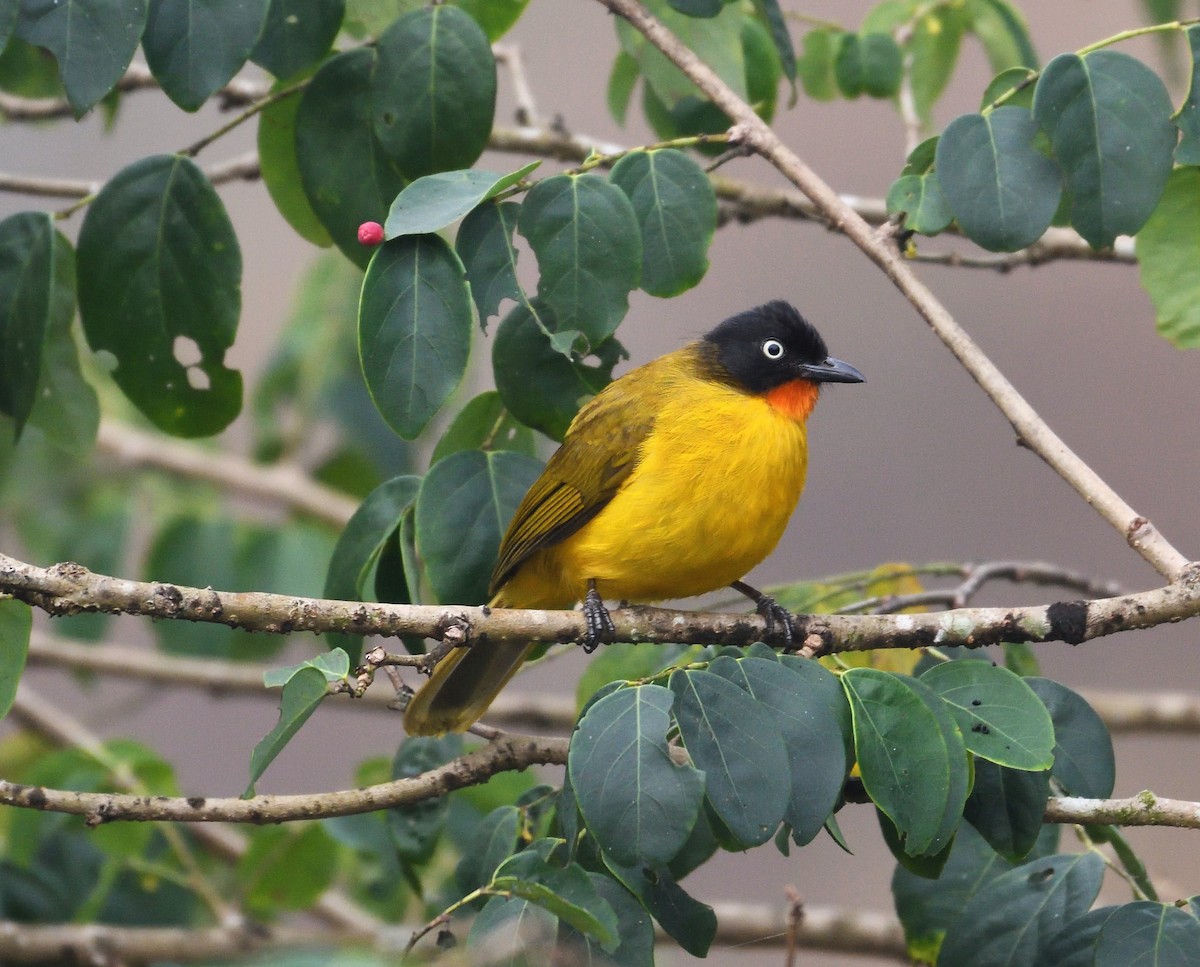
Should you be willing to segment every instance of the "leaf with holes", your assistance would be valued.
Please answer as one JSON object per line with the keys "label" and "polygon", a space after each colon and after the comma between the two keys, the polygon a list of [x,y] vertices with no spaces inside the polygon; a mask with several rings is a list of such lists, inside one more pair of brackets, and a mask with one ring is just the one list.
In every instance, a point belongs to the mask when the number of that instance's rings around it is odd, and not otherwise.
{"label": "leaf with holes", "polygon": [[456,250],[463,262],[482,326],[486,329],[488,319],[498,313],[500,304],[506,299],[521,300],[522,291],[516,276],[518,254],[513,243],[520,207],[519,202],[505,201],[479,205],[464,218],[458,230],[455,242]]}
{"label": "leaf with holes", "polygon": [[473,308],[463,266],[451,247],[437,235],[402,236],[381,246],[373,257],[364,280],[359,310],[359,350],[365,381],[377,408],[391,427],[406,440],[417,437],[461,381],[466,368],[473,328]]}
{"label": "leaf with holes", "polygon": [[106,183],[88,209],[79,237],[77,259],[79,309],[91,349],[113,353],[118,363],[112,377],[128,397],[158,428],[180,437],[210,436],[225,428],[241,410],[242,376],[224,365],[225,353],[234,341],[240,310],[241,253],[225,208],[209,181],[192,160],[174,155],[156,155],[130,164]]}

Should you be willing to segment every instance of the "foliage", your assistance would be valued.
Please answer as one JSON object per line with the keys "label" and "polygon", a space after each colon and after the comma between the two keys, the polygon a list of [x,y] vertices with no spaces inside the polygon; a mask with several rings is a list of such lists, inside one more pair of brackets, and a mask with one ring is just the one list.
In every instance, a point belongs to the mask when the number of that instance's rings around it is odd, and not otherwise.
{"label": "foliage", "polygon": [[[86,472],[61,473],[61,453],[87,455],[98,431],[99,405],[176,437],[212,437],[249,409],[256,453],[265,462],[309,462],[318,478],[361,501],[339,536],[325,523],[293,518],[271,526],[232,517],[211,489],[147,481],[150,579],[356,600],[479,605],[507,521],[540,468],[538,434],[560,440],[581,404],[607,384],[623,352],[618,336],[634,292],[669,299],[702,282],[719,209],[703,153],[721,152],[729,119],[666,57],[621,20],[607,103],[620,121],[639,103],[660,142],[550,173],[535,161],[496,172],[475,167],[493,130],[498,80],[492,45],[522,14],[525,0],[421,4],[293,0],[24,1],[0,4],[0,87],[17,96],[62,94],[74,116],[123,100],[118,84],[140,42],[154,80],[181,110],[198,111],[251,60],[275,80],[237,121],[256,120],[262,179],[284,218],[304,239],[338,249],[315,264],[276,357],[247,405],[242,375],[225,363],[238,335],[242,255],[223,200],[189,151],[148,156],[126,166],[89,198],[74,247],[46,212],[26,211],[0,222],[0,391],[8,506],[32,555],[119,571],[127,540],[128,496]],[[250,833],[249,849],[231,872],[172,832],[134,823],[86,831],[81,820],[29,812],[0,815],[0,917],[34,923],[67,920],[191,925],[216,909],[197,882],[219,879],[246,910],[267,920],[309,906],[334,879],[382,919],[473,909],[468,946],[513,934],[633,966],[653,962],[653,921],[693,955],[704,956],[717,930],[715,914],[679,882],[715,854],[775,843],[783,852],[837,830],[836,814],[858,793],[876,807],[884,839],[898,862],[892,888],[913,958],[945,964],[1184,963],[1200,937],[1197,905],[1161,903],[1117,830],[1094,831],[1137,887],[1135,902],[1093,909],[1104,868],[1096,853],[1060,854],[1042,814],[1052,791],[1103,799],[1114,790],[1113,750],[1105,726],[1076,692],[1022,669],[938,653],[823,664],[758,645],[745,649],[610,649],[585,675],[565,773],[554,788],[515,774],[409,808]],[[886,196],[900,229],[927,237],[952,230],[992,253],[1033,246],[1052,225],[1069,226],[1098,251],[1131,234],[1163,336],[1182,348],[1200,345],[1196,219],[1200,196],[1200,25],[1167,22],[1144,31],[1184,35],[1193,62],[1190,88],[1178,110],[1154,69],[1103,40],[1040,65],[1020,12],[1006,0],[885,0],[855,30],[827,23],[797,32],[776,1],[650,0],[648,6],[766,120],[780,108],[780,89],[819,100],[874,97],[901,105],[921,139]],[[126,741],[44,754],[11,735],[0,746],[0,776],[55,788],[174,795],[172,767],[150,750]],[[330,652],[279,672],[280,721],[253,751],[246,794],[335,684],[352,680],[362,641],[330,638]],[[214,626],[161,622],[154,631],[163,651],[243,660],[272,653],[277,643]],[[966,40],[981,43],[994,73],[979,110],[927,131]],[[30,608],[0,600],[0,714],[11,708],[30,644]],[[419,774],[462,753],[460,738],[406,740],[391,763],[364,763],[362,782]],[[463,389],[475,343],[488,337],[493,390],[469,398]],[[830,584],[796,607],[821,611],[855,595]],[[909,592],[903,578],[882,570],[867,579],[872,593]],[[381,221],[387,239],[375,249],[358,244],[358,224]],[[339,442],[314,451],[322,422]],[[80,638],[103,633],[96,622],[73,626]],[[25,521],[21,509],[56,507]]]}

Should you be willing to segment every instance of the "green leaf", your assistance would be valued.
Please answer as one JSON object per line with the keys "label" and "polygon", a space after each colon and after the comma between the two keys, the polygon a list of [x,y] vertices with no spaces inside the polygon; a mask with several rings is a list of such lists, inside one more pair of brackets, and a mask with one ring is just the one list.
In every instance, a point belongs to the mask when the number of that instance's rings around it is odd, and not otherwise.
{"label": "green leaf", "polygon": [[963,815],[999,854],[1014,861],[1022,860],[1033,847],[1040,833],[1049,791],[1050,772],[1029,772],[1003,767],[982,759],[976,759],[974,774],[974,786],[965,806]]}
{"label": "green leaf", "polygon": [[27,43],[50,50],[57,62],[60,76],[74,114],[78,118],[112,90],[129,65],[146,25],[147,11],[146,0],[22,0],[15,35]]}
{"label": "green leaf", "polygon": [[[790,783],[783,819],[791,828],[795,843],[802,845],[815,838],[838,802],[848,769],[840,724],[826,701],[826,693],[831,686],[837,690],[839,701],[845,701],[833,675],[818,664],[805,660],[807,674],[774,660],[751,657],[738,660],[723,656],[712,663],[710,673],[728,679],[749,692],[761,708],[767,711],[782,739],[787,758]],[[743,784],[742,789],[758,792],[760,784]],[[711,799],[712,772],[707,772]],[[829,679],[823,688],[815,679]],[[771,785],[778,784],[782,776],[770,780]]]}
{"label": "green leaf", "polygon": [[450,245],[436,235],[403,236],[379,247],[364,280],[359,312],[359,351],[366,383],[377,408],[391,427],[406,440],[417,437],[461,382],[466,369],[473,325],[473,307],[463,267]]}
{"label": "green leaf", "polygon": [[305,669],[315,669],[323,675],[327,683],[346,679],[349,672],[349,660],[346,652],[339,647],[284,668],[270,669],[263,673],[263,683],[266,688],[284,687],[296,674]]}
{"label": "green leaf", "polygon": [[715,937],[717,926],[717,919],[712,908],[689,895],[675,880],[666,869],[637,866],[629,867],[617,864],[610,855],[604,855],[603,860],[610,871],[639,901],[661,926],[664,932],[675,940],[682,949],[696,957],[705,957]]}
{"label": "green leaf", "polygon": [[1120,907],[1114,905],[1091,910],[1070,922],[1051,939],[1036,967],[1094,967],[1095,944],[1101,930],[1108,919]]}
{"label": "green leaf", "polygon": [[715,193],[705,171],[681,150],[634,151],[617,162],[608,178],[629,197],[640,228],[642,246],[641,289],[660,298],[675,296],[698,284],[709,267],[707,252],[717,225],[717,206]]}
{"label": "green leaf", "polygon": [[345,0],[270,0],[266,20],[260,37],[250,56],[251,60],[281,80],[292,78],[316,66],[329,50],[341,26],[345,12]]}
{"label": "green leaf", "polygon": [[904,212],[904,225],[906,229],[930,236],[937,235],[948,226],[954,217],[944,197],[939,179],[933,174],[910,175],[903,175],[893,183],[888,192],[886,201],[889,217]]}
{"label": "green leaf", "polygon": [[[53,292],[55,303],[51,309],[50,327],[43,353],[39,386],[29,418],[30,425],[36,426],[50,442],[72,456],[83,457],[91,451],[98,431],[100,416],[97,393],[83,377],[78,350],[72,329],[75,299],[75,263],[69,244],[60,233],[56,233],[55,270],[62,272],[62,282],[56,282]],[[99,612],[59,620],[93,622],[104,618]],[[74,559],[79,560],[78,550],[73,550]]]}
{"label": "green leaf", "polygon": [[524,297],[516,275],[518,253],[512,241],[521,205],[516,202],[506,201],[482,204],[468,214],[459,227],[455,242],[456,250],[464,265],[481,324],[485,328],[489,317],[498,314],[500,304],[506,299],[520,300]]}
{"label": "green leaf", "polygon": [[142,159],[119,172],[101,190],[88,209],[79,236],[77,257],[79,309],[91,349],[113,353],[118,363],[112,377],[135,405],[159,428],[176,436],[211,436],[226,427],[241,410],[242,375],[224,365],[225,352],[234,342],[240,310],[241,255],[233,229],[219,196],[194,162],[181,156],[159,155]]}
{"label": "green leaf", "polygon": [[16,25],[20,10],[20,0],[1,0],[0,5],[0,51],[3,51],[11,38]]}
{"label": "green leaf", "polygon": [[1191,24],[1184,29],[1188,42],[1191,60],[1191,74],[1188,95],[1174,118],[1174,122],[1179,129],[1182,136],[1174,155],[1175,163],[1182,165],[1200,165],[1200,68],[1200,24]]}
{"label": "green leaf", "polygon": [[987,115],[970,114],[957,117],[940,136],[936,151],[937,178],[947,203],[966,235],[989,251],[1015,251],[1036,241],[1050,225],[1061,198],[1061,177],[1056,165],[1033,145],[1038,129],[1028,109],[1004,106]]}
{"label": "green leaf", "polygon": [[562,327],[580,330],[593,348],[613,334],[628,309],[628,293],[638,285],[642,262],[639,224],[630,199],[620,188],[597,176],[563,175],[543,179],[528,193],[519,213],[519,231],[528,241],[537,258],[539,270],[538,299],[549,307]]}
{"label": "green leaf", "polygon": [[271,103],[260,112],[257,136],[257,144],[261,176],[269,194],[281,215],[300,236],[315,245],[325,247],[332,245],[332,238],[315,212],[304,189],[297,153],[296,126],[301,99],[298,94]]}
{"label": "green leaf", "polygon": [[[447,796],[437,796],[406,805],[393,807],[387,811],[387,822],[392,841],[401,857],[408,863],[424,863],[430,859],[445,825],[451,801]],[[415,777],[449,762],[462,753],[462,737],[457,734],[437,738],[409,737],[401,745],[392,763],[391,778],[395,780]]]}
{"label": "green leaf", "polygon": [[1033,69],[1038,68],[1038,59],[1031,42],[1027,23],[1019,10],[1006,0],[966,0],[964,8],[968,18],[969,29],[982,44],[993,71],[998,73],[1014,66],[1021,66]]}
{"label": "green leaf", "polygon": [[1171,169],[1177,133],[1171,121],[1172,105],[1163,83],[1149,68],[1130,56],[1110,50],[1098,50],[1083,57],[1073,54],[1059,55],[1046,66],[1036,86],[1033,111],[1039,125],[1047,132],[1065,177],[1065,188],[1071,199],[1070,222],[1095,249],[1110,245],[1117,235],[1137,233],[1157,205]]}
{"label": "green leaf", "polygon": [[721,12],[723,0],[668,0],[670,7],[674,10],[691,17],[713,17]]}
{"label": "green leaf", "polygon": [[989,83],[980,100],[980,111],[986,111],[1001,97],[1007,95],[1011,91],[1017,91],[1004,101],[1004,106],[1021,107],[1032,110],[1035,86],[1033,82],[1037,76],[1037,72],[1025,67],[1012,67],[997,74]]}
{"label": "green leaf", "polygon": [[534,313],[545,319],[552,319],[547,309],[536,301],[518,305],[505,318],[496,333],[492,351],[492,358],[496,387],[508,410],[524,424],[560,441],[581,405],[597,393],[610,381],[612,370],[625,352],[615,340],[609,340],[600,346],[598,366],[586,365],[573,361],[554,347]]}
{"label": "green leaf", "polygon": [[620,126],[625,124],[629,105],[636,85],[641,76],[638,61],[622,49],[617,54],[611,69],[606,90],[606,102],[610,113]]}
{"label": "green leaf", "polygon": [[1145,899],[1158,901],[1159,897],[1145,865],[1137,855],[1129,842],[1117,826],[1107,825],[1089,825],[1083,828],[1083,832],[1087,839],[1093,843],[1110,846],[1117,861],[1128,875],[1130,881]]}
{"label": "green leaf", "polygon": [[521,813],[514,805],[502,805],[493,810],[475,825],[468,840],[463,843],[462,853],[455,872],[455,884],[465,894],[489,883],[498,867],[516,850],[521,826]]}
{"label": "green leaf", "polygon": [[253,827],[249,832],[249,848],[237,859],[236,874],[241,897],[249,910],[258,915],[275,915],[284,910],[305,910],[329,887],[337,868],[337,844],[319,824],[299,826],[292,824],[286,826]]}
{"label": "green leaf", "polygon": [[906,852],[904,839],[892,822],[882,810],[876,808],[876,816],[884,842],[893,856],[902,867],[922,878],[929,879],[938,879],[947,862],[953,846],[954,839],[957,835],[957,829],[951,834],[951,838],[939,852],[913,856]]}
{"label": "green leaf", "polygon": [[460,220],[479,205],[520,182],[541,164],[536,160],[509,174],[478,170],[462,170],[441,172],[417,178],[402,190],[392,204],[384,227],[388,239],[404,235],[436,232]]}
{"label": "green leaf", "polygon": [[795,51],[786,20],[778,0],[755,0],[755,9],[767,27],[779,58],[781,68],[785,76],[794,82],[796,78],[797,68]]}
{"label": "green leaf", "polygon": [[605,685],[617,681],[630,681],[649,677],[672,663],[687,650],[687,646],[658,645],[650,648],[631,643],[615,643],[607,646],[592,656],[579,678],[576,687],[576,705],[579,712],[583,711],[592,697]]}
{"label": "green leaf", "polygon": [[1136,246],[1141,284],[1149,294],[1154,305],[1158,333],[1179,348],[1200,348],[1200,230],[1200,169],[1188,167],[1174,170],[1169,178],[1163,195],[1154,211],[1137,236]]}
{"label": "green leaf", "polygon": [[896,42],[889,34],[879,33],[843,34],[834,59],[834,73],[839,88],[844,96],[852,99],[864,94],[877,98],[890,98],[898,92],[903,70],[903,56]]}
{"label": "green leaf", "polygon": [[441,603],[484,603],[488,597],[488,583],[504,531],[523,496],[541,471],[542,462],[523,454],[507,451],[486,452],[470,450],[453,454],[432,467],[423,480],[416,502],[416,539],[434,595]]}
{"label": "green leaf", "polygon": [[150,0],[148,17],[142,43],[148,66],[168,97],[186,111],[195,111],[242,68],[259,38],[267,18],[268,0]]}
{"label": "green leaf", "polygon": [[925,12],[914,22],[910,38],[905,46],[905,54],[911,58],[910,71],[913,103],[919,117],[923,119],[931,119],[934,106],[945,90],[956,65],[966,27],[966,15],[958,4],[923,8]]}
{"label": "green leaf", "polygon": [[468,948],[487,952],[489,964],[494,964],[498,967],[520,967],[548,961],[557,931],[557,918],[545,908],[526,899],[492,896],[472,923],[467,939]]}
{"label": "green leaf", "polygon": [[803,52],[797,64],[798,73],[805,92],[811,98],[818,101],[830,101],[838,96],[838,88],[833,65],[845,31],[823,28],[809,30],[803,37]]}
{"label": "green leaf", "polygon": [[470,15],[453,6],[441,5],[412,11],[400,17],[378,40],[378,66],[371,85],[371,110],[375,133],[388,155],[408,178],[444,171],[470,168],[482,153],[492,128],[496,94],[496,67],[487,36]]}
{"label": "green leaf", "polygon": [[617,918],[609,903],[601,897],[584,869],[575,863],[564,868],[544,860],[532,846],[509,858],[495,872],[489,888],[534,902],[548,910],[561,920],[580,932],[596,938],[605,946],[615,946],[619,938]]}
{"label": "green leaf", "polygon": [[1069,795],[1103,799],[1112,795],[1115,783],[1115,762],[1111,738],[1102,720],[1083,698],[1067,687],[1045,678],[1031,678],[1026,681],[1046,706],[1052,718],[1055,733],[1054,762],[1051,773]]}
{"label": "green leaf", "polygon": [[951,661],[937,664],[920,676],[920,680],[931,688],[948,704],[958,723],[968,750],[978,756],[1008,768],[1035,771],[1048,770],[1053,763],[1054,729],[1050,716],[1042,702],[1025,681],[1009,670],[984,661]]}
{"label": "green leaf", "polygon": [[942,702],[918,681],[867,667],[849,669],[841,678],[853,715],[856,756],[867,793],[898,829],[909,855],[937,854],[948,844],[966,801],[968,778],[966,755],[961,734]]}
{"label": "green leaf", "polygon": [[753,694],[726,678],[701,669],[673,673],[669,686],[676,696],[675,713],[681,737],[695,767],[705,774],[705,794],[717,813],[738,841],[750,847],[769,840],[782,820],[790,798],[792,782],[787,750],[774,719],[774,710],[753,700]]}
{"label": "green leaf", "polygon": [[12,416],[18,438],[36,403],[44,356],[48,351],[50,329],[70,340],[70,323],[74,307],[74,258],[68,242],[60,244],[50,215],[40,212],[23,212],[0,221],[0,314],[0,410]]}
{"label": "green leaf", "polygon": [[619,689],[596,701],[579,722],[571,740],[567,764],[579,807],[589,830],[605,854],[621,866],[657,865],[667,863],[683,846],[698,815],[704,791],[704,777],[696,768],[674,764],[666,739],[674,697],[670,690],[653,684]]}
{"label": "green leaf", "polygon": [[375,250],[361,245],[357,239],[358,226],[366,220],[382,221],[391,202],[406,181],[375,138],[370,109],[372,78],[376,71],[377,55],[374,48],[360,48],[336,55],[320,68],[306,87],[295,120],[295,150],[304,188],[311,206],[339,249],[354,262],[364,268]]}
{"label": "green leaf", "polygon": [[256,795],[255,784],[269,765],[316,709],[327,693],[327,683],[324,674],[316,668],[305,668],[294,675],[283,688],[279,720],[275,727],[256,745],[250,760],[250,782],[242,798],[250,798]]}
{"label": "green leaf", "polygon": [[1013,967],[1034,964],[1061,926],[1086,912],[1098,894],[1104,870],[1103,860],[1095,853],[1078,855],[1059,854],[1030,862],[999,876],[974,895],[947,931],[938,960],[944,964],[970,964],[974,967]]}
{"label": "green leaf", "polygon": [[24,603],[10,598],[0,601],[0,721],[7,715],[13,704],[26,661],[32,625],[32,609]]}
{"label": "green leaf", "polygon": [[490,41],[495,41],[505,34],[517,21],[530,0],[452,0],[453,4],[468,13],[482,28]]}
{"label": "green leaf", "polygon": [[364,600],[367,588],[367,579],[385,543],[394,538],[403,514],[413,503],[420,485],[420,477],[404,475],[392,479],[375,488],[357,509],[338,539],[329,563],[323,594],[326,598],[353,601]]}
{"label": "green leaf", "polygon": [[560,924],[558,947],[579,958],[568,962],[582,964],[587,963],[612,964],[618,967],[644,967],[653,963],[654,931],[649,913],[627,888],[611,876],[596,872],[588,872],[588,876],[598,896],[611,907],[616,916],[618,944],[610,949],[600,949],[596,941],[577,931],[565,923]]}
{"label": "green leaf", "polygon": [[535,455],[535,446],[532,432],[507,411],[499,394],[494,391],[488,391],[473,398],[459,413],[435,446],[430,462],[435,464],[455,453],[466,450],[513,451],[531,456]]}
{"label": "green leaf", "polygon": [[1147,901],[1137,901],[1117,908],[1104,922],[1095,945],[1094,961],[1095,967],[1188,967],[1194,964],[1200,947],[1200,921],[1188,912],[1174,905]]}

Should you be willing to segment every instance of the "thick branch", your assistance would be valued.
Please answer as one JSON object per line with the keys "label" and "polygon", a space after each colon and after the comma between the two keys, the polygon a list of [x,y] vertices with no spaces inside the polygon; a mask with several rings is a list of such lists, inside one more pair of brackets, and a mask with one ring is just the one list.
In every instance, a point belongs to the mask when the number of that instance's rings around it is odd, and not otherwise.
{"label": "thick branch", "polygon": [[1187,559],[1164,538],[1147,519],[1132,509],[1101,477],[1067,447],[978,346],[904,260],[889,234],[876,232],[820,178],[718,76],[645,9],[637,0],[598,0],[614,13],[626,19],[690,78],[734,122],[736,132],[810,199],[835,228],[845,233],[895,284],[1011,423],[1021,441],[1041,457],[1091,505],[1161,574],[1174,579],[1187,564]]}
{"label": "thick branch", "polygon": [[1092,825],[1145,826],[1167,826],[1200,829],[1200,803],[1158,797],[1152,792],[1144,791],[1135,796],[1123,799],[1094,800],[1077,797],[1053,797],[1048,801],[1045,816],[1046,822]]}

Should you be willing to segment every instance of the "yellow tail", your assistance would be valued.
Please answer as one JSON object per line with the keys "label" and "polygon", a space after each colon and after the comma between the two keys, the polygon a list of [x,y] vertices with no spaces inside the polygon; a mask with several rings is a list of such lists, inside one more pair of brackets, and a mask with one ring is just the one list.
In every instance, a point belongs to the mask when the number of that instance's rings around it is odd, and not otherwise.
{"label": "yellow tail", "polygon": [[[437,665],[430,679],[408,704],[404,719],[406,733],[416,736],[431,736],[466,730],[482,715],[521,666],[534,643],[500,641],[483,643],[454,649]],[[504,607],[498,594],[491,603],[491,607]]]}

